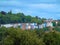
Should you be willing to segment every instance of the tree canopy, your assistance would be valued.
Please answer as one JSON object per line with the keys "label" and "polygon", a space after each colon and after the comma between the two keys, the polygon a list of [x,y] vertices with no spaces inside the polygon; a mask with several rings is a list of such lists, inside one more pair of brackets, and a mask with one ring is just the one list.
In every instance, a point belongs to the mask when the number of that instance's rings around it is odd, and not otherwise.
{"label": "tree canopy", "polygon": [[11,23],[35,23],[33,22],[38,23],[40,24],[44,22],[42,21],[45,20],[45,19],[38,17],[39,16],[33,17],[29,15],[25,15],[24,13],[15,13],[17,14],[12,13],[12,11],[7,12],[9,13],[2,11],[0,13],[0,24],[4,24]]}
{"label": "tree canopy", "polygon": [[57,30],[51,31],[47,31],[49,32],[44,31],[47,29],[42,29],[38,30],[40,29],[28,30],[22,30],[19,28],[12,28],[14,27],[9,28],[1,27],[0,30],[0,45],[60,45],[60,32],[56,31]]}

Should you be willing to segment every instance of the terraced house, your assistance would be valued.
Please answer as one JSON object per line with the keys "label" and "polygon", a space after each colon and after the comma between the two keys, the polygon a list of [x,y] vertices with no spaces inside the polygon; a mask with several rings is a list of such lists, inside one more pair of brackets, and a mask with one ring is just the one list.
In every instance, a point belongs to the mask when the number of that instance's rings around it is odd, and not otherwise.
{"label": "terraced house", "polygon": [[[28,30],[37,28],[42,29],[40,28],[49,27],[53,27],[53,23],[51,22],[54,20],[49,19],[48,20],[44,20],[46,21],[42,24],[37,25],[37,23],[21,23],[9,24],[2,24],[1,27],[3,26],[7,28],[13,27],[16,28],[19,26],[22,30]],[[39,26],[40,27],[38,27],[38,26]]]}

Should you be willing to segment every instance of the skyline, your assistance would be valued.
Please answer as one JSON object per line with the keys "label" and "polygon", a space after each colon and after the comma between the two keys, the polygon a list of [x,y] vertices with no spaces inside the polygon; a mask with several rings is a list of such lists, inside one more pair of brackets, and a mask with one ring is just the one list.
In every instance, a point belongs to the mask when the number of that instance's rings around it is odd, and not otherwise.
{"label": "skyline", "polygon": [[0,0],[0,11],[4,11],[8,12],[8,11],[12,10],[13,13],[16,13],[21,12],[27,15],[36,16],[42,17],[43,18],[47,18],[60,19],[60,0],[29,0],[31,1],[27,0],[1,0],[3,1]]}

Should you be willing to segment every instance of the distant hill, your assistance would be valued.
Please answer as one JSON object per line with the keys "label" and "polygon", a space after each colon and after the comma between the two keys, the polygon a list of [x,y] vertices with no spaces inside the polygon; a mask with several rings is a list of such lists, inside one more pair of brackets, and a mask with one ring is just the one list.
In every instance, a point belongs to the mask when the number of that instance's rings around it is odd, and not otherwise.
{"label": "distant hill", "polygon": [[11,23],[39,23],[40,24],[44,22],[44,20],[47,20],[45,18],[41,18],[37,16],[33,17],[29,15],[26,16],[24,13],[17,13],[15,14],[11,12],[13,11],[9,11],[8,13],[4,11],[1,11],[0,14],[0,24],[4,24]]}

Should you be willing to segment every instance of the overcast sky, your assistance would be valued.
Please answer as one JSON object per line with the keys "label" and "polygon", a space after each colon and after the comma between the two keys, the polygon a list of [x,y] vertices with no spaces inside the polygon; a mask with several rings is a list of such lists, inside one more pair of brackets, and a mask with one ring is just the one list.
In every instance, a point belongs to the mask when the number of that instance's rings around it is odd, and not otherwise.
{"label": "overcast sky", "polygon": [[4,11],[9,12],[7,11],[13,10],[11,11],[15,13],[22,12],[27,15],[36,16],[47,18],[60,19],[60,0],[0,0],[0,11]]}

